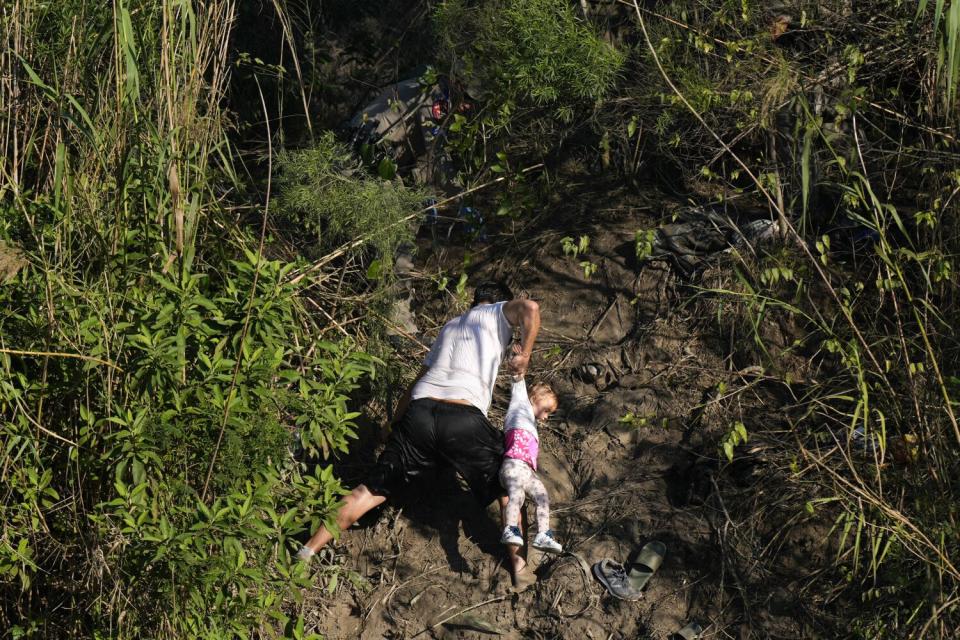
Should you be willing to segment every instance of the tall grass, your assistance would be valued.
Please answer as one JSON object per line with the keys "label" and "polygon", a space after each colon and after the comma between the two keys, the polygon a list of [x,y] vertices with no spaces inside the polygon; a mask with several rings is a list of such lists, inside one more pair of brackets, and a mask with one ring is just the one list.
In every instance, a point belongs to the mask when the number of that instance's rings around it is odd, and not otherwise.
{"label": "tall grass", "polygon": [[942,106],[945,114],[955,113],[956,108],[957,88],[960,83],[960,3],[953,1],[937,0],[931,5],[928,0],[920,0],[917,5],[917,21],[932,19],[932,29],[936,36],[938,47],[931,57],[934,59],[933,69],[943,90]]}
{"label": "tall grass", "polygon": [[[952,127],[957,115],[956,26],[950,19],[958,3],[876,3],[872,37],[853,38],[864,18],[836,3],[803,5],[804,14],[788,18],[808,28],[771,38],[772,15],[748,5],[690,14],[688,3],[676,2],[657,10],[635,7],[638,18],[648,24],[649,59],[665,76],[646,102],[635,99],[633,117],[661,123],[657,150],[691,172],[699,166],[701,186],[748,208],[758,202],[791,230],[788,248],[737,267],[740,282],[708,293],[725,296],[750,319],[737,334],[763,346],[761,329],[770,313],[790,312],[807,327],[802,346],[817,374],[802,384],[783,380],[797,399],[781,418],[793,426],[790,447],[771,454],[798,495],[789,523],[807,517],[829,521],[836,554],[813,582],[831,605],[820,610],[818,623],[837,635],[868,638],[952,637],[960,615],[960,531],[957,527],[960,469],[956,304],[958,145]],[[852,229],[870,243],[855,249],[837,227]],[[785,366],[760,347],[758,362],[776,372]],[[757,540],[756,550],[772,567],[771,544]],[[768,537],[782,535],[769,525],[750,523]],[[756,558],[747,556],[745,567],[756,567]],[[907,43],[891,51],[890,42]],[[819,39],[817,28],[831,34]]]}
{"label": "tall grass", "polygon": [[[346,448],[354,427],[348,397],[374,370],[375,360],[362,354],[349,336],[324,342],[328,324],[303,308],[322,297],[324,270],[294,281],[292,270],[309,271],[304,260],[269,260],[264,249],[270,205],[236,172],[229,134],[234,123],[224,103],[231,72],[231,31],[237,7],[229,0],[204,2],[121,0],[108,3],[16,1],[3,5],[0,74],[0,348],[0,516],[0,626],[20,637],[247,637],[302,630],[291,606],[309,576],[289,561],[290,536],[315,527],[335,508],[341,490],[329,467],[297,465],[289,454],[295,443],[324,457]],[[329,268],[348,268],[349,255]],[[334,569],[319,574],[336,582]]]}

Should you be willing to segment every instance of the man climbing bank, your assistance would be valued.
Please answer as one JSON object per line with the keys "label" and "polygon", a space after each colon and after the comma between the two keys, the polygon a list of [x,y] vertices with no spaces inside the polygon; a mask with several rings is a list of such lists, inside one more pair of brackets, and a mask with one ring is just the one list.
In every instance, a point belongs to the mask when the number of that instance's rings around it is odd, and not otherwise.
{"label": "man climbing bank", "polygon": [[[487,418],[497,374],[503,357],[510,347],[514,328],[520,329],[520,346],[509,362],[511,373],[518,376],[525,375],[540,326],[539,305],[531,300],[512,299],[510,289],[499,283],[485,283],[476,288],[472,309],[447,322],[432,345],[418,377],[398,403],[394,428],[377,462],[364,481],[347,496],[336,517],[337,526],[344,531],[371,509],[380,505],[400,486],[441,465],[450,465],[462,476],[481,505],[485,506],[495,499],[499,500],[502,515],[508,500],[498,478],[504,452],[503,435]],[[333,533],[322,526],[297,553],[297,559],[306,561],[333,539]],[[511,560],[514,573],[520,568],[515,548],[511,548]]]}

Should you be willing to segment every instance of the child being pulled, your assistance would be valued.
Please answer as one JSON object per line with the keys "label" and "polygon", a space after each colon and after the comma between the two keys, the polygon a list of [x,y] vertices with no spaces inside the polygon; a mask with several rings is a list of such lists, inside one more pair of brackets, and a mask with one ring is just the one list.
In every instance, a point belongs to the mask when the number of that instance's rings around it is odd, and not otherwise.
{"label": "child being pulled", "polygon": [[505,420],[505,449],[504,458],[500,471],[500,482],[508,493],[508,503],[505,510],[505,526],[501,539],[501,544],[522,546],[524,542],[519,525],[521,508],[527,494],[535,501],[538,532],[533,542],[533,547],[546,552],[561,553],[563,548],[554,538],[549,523],[549,499],[545,487],[536,474],[539,443],[536,421],[544,421],[557,409],[558,401],[556,394],[549,385],[541,383],[532,385],[529,396],[523,376],[513,378],[511,398]]}

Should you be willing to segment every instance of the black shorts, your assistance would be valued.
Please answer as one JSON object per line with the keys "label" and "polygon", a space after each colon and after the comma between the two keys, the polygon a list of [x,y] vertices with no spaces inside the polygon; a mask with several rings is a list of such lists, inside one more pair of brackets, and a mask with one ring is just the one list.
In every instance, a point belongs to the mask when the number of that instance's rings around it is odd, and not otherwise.
{"label": "black shorts", "polygon": [[450,465],[462,476],[479,502],[485,506],[504,493],[498,478],[504,450],[502,433],[493,426],[480,410],[472,406],[449,403],[424,398],[412,401],[390,437],[376,464],[363,483],[372,493],[389,496],[399,485],[407,483],[442,465]]}

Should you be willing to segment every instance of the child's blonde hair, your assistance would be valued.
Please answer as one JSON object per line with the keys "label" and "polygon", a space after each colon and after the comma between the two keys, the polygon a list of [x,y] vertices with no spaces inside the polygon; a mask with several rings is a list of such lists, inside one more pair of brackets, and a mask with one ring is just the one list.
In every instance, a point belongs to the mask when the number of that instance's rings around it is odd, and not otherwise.
{"label": "child's blonde hair", "polygon": [[552,399],[555,406],[559,406],[559,399],[556,393],[550,384],[545,382],[539,382],[531,385],[529,392],[529,397],[533,399],[541,397],[547,397]]}

